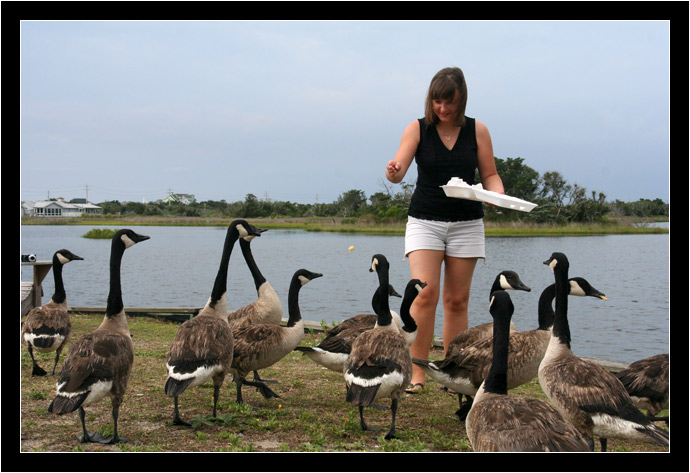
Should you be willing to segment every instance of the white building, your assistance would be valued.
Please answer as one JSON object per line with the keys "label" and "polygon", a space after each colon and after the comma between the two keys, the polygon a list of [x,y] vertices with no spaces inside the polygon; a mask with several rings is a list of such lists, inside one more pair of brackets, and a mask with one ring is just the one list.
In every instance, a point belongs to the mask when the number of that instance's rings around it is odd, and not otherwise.
{"label": "white building", "polygon": [[26,201],[21,203],[21,216],[38,217],[79,217],[83,215],[93,215],[102,213],[102,207],[87,202],[83,199],[74,199],[78,202],[66,202],[61,197],[57,200],[43,201]]}

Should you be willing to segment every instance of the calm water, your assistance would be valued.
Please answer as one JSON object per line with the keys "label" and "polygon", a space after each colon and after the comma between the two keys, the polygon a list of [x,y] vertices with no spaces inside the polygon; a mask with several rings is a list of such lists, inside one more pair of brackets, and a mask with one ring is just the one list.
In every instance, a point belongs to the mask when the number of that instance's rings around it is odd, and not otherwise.
{"label": "calm water", "polygon": [[[553,282],[553,272],[542,263],[554,251],[564,252],[570,259],[570,276],[582,276],[608,297],[608,301],[591,298],[570,297],[569,310],[573,351],[582,356],[629,362],[669,350],[669,304],[669,235],[632,235],[624,236],[487,238],[487,259],[476,266],[470,303],[470,326],[489,321],[488,294],[491,284],[500,271],[508,269],[516,271],[532,292],[510,292],[516,310],[513,319],[519,331],[537,327],[537,300],[542,289]],[[319,321],[340,321],[355,314],[372,312],[370,301],[377,284],[377,275],[368,271],[372,254],[386,254],[391,264],[391,282],[401,294],[409,277],[409,266],[404,257],[403,237],[351,235],[281,230],[270,230],[252,242],[254,256],[262,272],[280,295],[287,318],[287,292],[291,275],[300,267],[325,274],[303,288],[300,294],[300,305],[304,319]],[[219,262],[227,228],[203,227],[132,227],[135,231],[152,238],[126,250],[122,266],[123,299],[126,307],[202,307],[208,300]],[[35,253],[39,260],[50,260],[57,249],[66,248],[86,259],[68,264],[63,271],[69,306],[105,307],[108,290],[108,268],[110,240],[93,240],[80,237],[93,227],[73,226],[21,226],[21,254]],[[228,291],[230,307],[239,307],[255,300],[256,294],[251,275],[236,244],[231,258]],[[52,296],[54,284],[51,272],[44,281],[44,303]],[[442,309],[439,303],[436,332],[440,338],[442,331]],[[21,280],[31,281],[31,268],[21,268]],[[400,299],[391,297],[391,308],[399,308]]]}

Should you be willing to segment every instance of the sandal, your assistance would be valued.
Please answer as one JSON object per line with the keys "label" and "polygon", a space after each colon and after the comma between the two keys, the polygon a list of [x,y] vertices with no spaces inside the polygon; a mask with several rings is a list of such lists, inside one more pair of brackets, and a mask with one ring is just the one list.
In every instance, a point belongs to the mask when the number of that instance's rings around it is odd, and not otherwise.
{"label": "sandal", "polygon": [[405,391],[407,393],[411,394],[415,394],[424,389],[425,387],[424,383],[416,383],[414,384],[409,384]]}

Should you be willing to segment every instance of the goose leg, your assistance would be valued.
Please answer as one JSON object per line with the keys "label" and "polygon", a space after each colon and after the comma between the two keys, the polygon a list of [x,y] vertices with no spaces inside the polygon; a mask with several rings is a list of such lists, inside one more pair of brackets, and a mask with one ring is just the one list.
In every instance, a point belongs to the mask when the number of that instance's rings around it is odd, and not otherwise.
{"label": "goose leg", "polygon": [[385,437],[386,440],[393,439],[391,438],[396,438],[395,433],[395,423],[398,403],[397,399],[393,399],[391,405],[392,420],[390,428],[388,432]]}
{"label": "goose leg", "polygon": [[258,371],[255,370],[253,373],[255,382],[266,383],[278,383],[278,381],[277,380],[273,380],[265,379],[261,378],[258,372]]}
{"label": "goose leg", "polygon": [[216,416],[216,412],[218,397],[219,395],[220,385],[214,383],[213,405],[213,417],[215,420]]}
{"label": "goose leg", "polygon": [[33,353],[33,348],[32,350],[31,344],[27,344],[27,348],[31,358],[32,362],[32,376],[44,376],[48,373],[40,367],[35,360]]}
{"label": "goose leg", "polygon": [[178,403],[178,396],[174,396],[174,407],[173,424],[176,425],[180,425],[191,426],[191,424],[190,423],[185,421],[181,418],[179,414]]}
{"label": "goose leg", "polygon": [[84,443],[91,442],[91,438],[90,433],[89,435],[85,426],[85,413],[84,408],[80,406],[78,409],[78,415],[81,422],[82,428],[82,434],[77,436],[77,437],[80,441]]}
{"label": "goose leg", "polygon": [[600,438],[601,451],[604,452],[608,451],[607,450],[607,438]]}
{"label": "goose leg", "polygon": [[109,439],[103,439],[106,441],[102,443],[115,444],[121,442],[128,442],[130,438],[119,437],[117,429],[117,423],[119,415],[119,403],[113,407],[112,413],[114,428],[114,432],[113,436]]}
{"label": "goose leg", "polygon": [[473,400],[472,396],[465,396],[466,400],[463,404],[462,400],[463,394],[459,393],[458,392],[459,408],[456,412],[456,414],[461,422],[465,422],[467,416],[472,406]]}
{"label": "goose leg", "polygon": [[56,354],[54,364],[52,371],[50,375],[52,376],[55,375],[56,369],[56,367],[58,363],[61,351],[59,347],[56,352]]}
{"label": "goose leg", "polygon": [[364,431],[380,431],[381,429],[373,427],[369,427],[366,423],[364,419],[363,414],[364,406],[359,406],[360,423],[361,429]]}

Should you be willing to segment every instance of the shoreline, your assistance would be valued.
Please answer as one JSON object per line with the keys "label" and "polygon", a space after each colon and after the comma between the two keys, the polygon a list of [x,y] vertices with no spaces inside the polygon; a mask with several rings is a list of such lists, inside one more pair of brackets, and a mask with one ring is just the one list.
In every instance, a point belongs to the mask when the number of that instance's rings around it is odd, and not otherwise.
{"label": "shoreline", "polygon": [[[666,234],[670,232],[668,228],[636,226],[635,223],[651,222],[651,219],[635,219],[625,218],[605,223],[561,225],[539,224],[523,224],[519,222],[497,222],[485,221],[485,233],[487,237],[550,236],[581,236],[639,234]],[[370,220],[334,217],[295,218],[246,218],[254,224],[267,229],[302,230],[316,232],[351,233],[378,235],[405,236],[405,222],[393,222],[377,223]],[[109,216],[107,217],[79,217],[69,218],[21,217],[21,225],[49,225],[116,226],[128,225],[139,226],[226,226],[235,218],[203,217],[179,217],[135,216],[129,217]]]}

